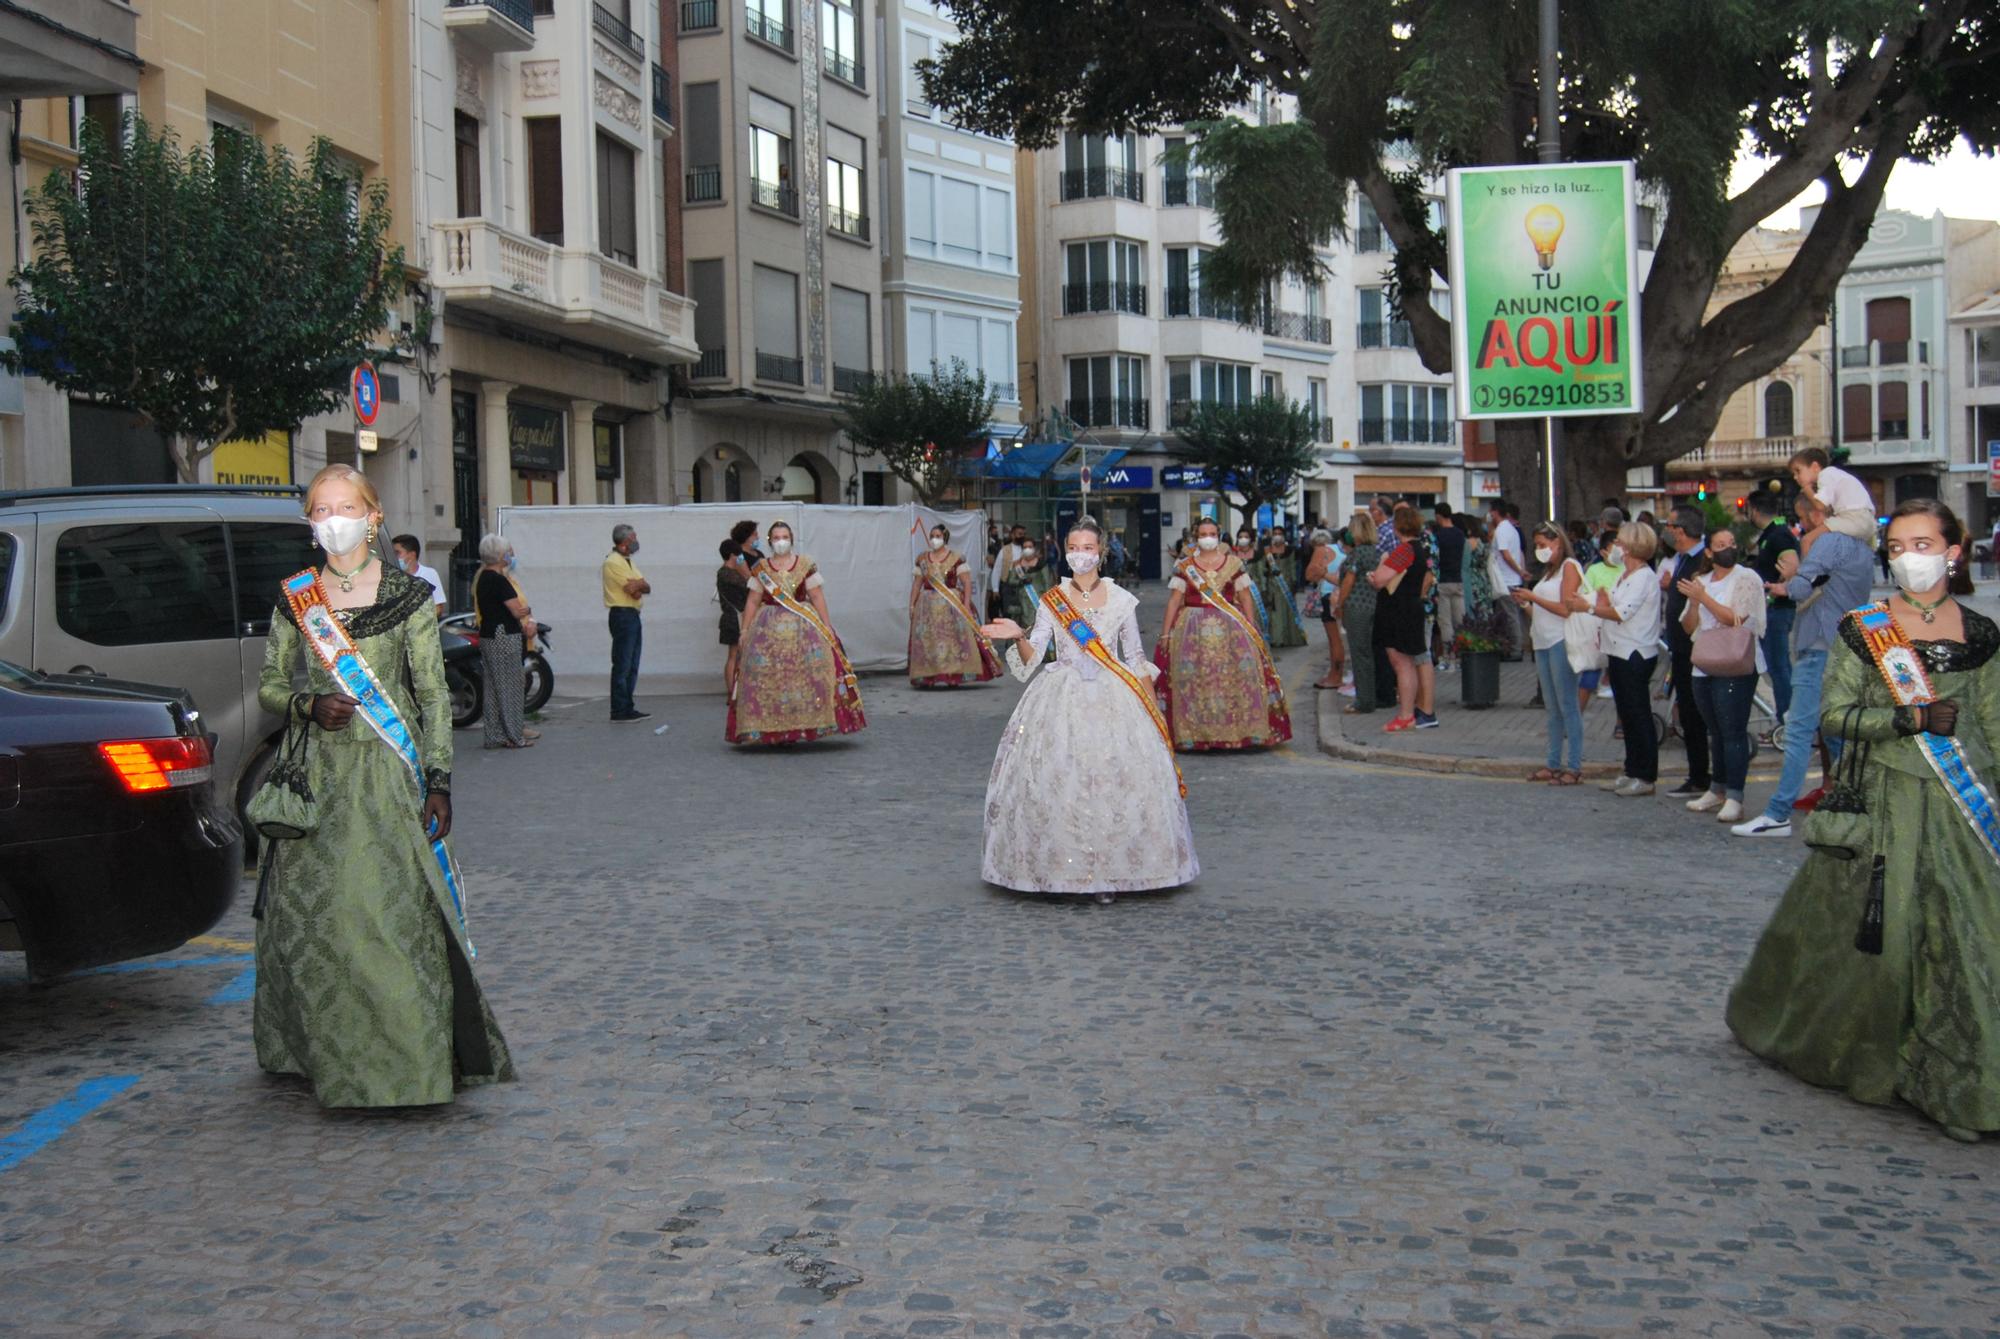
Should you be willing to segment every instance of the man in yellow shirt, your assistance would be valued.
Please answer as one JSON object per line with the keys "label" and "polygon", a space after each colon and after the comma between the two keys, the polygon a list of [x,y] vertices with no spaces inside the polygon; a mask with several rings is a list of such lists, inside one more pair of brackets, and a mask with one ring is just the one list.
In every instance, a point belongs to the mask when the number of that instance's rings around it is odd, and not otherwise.
{"label": "man in yellow shirt", "polygon": [[637,709],[634,700],[642,642],[640,607],[651,587],[631,561],[641,547],[633,527],[620,523],[612,531],[613,547],[601,566],[602,584],[611,640],[610,721],[628,722],[646,719],[650,714]]}

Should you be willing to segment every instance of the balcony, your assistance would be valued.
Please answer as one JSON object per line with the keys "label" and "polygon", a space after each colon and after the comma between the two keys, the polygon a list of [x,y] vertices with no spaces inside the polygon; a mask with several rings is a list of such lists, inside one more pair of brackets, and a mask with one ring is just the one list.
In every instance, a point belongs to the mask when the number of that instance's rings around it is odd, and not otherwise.
{"label": "balcony", "polygon": [[1927,365],[1931,362],[1928,341],[1897,340],[1893,341],[1872,341],[1866,344],[1843,346],[1840,352],[1840,366],[1845,369],[1918,365]]}
{"label": "balcony", "polygon": [[1213,179],[1201,174],[1186,174],[1166,173],[1163,178],[1162,205],[1170,207],[1190,206],[1212,208],[1214,203]]}
{"label": "balcony", "polygon": [[633,56],[643,58],[645,54],[644,40],[632,29],[628,23],[599,4],[592,3],[592,20],[595,31],[613,43],[623,48]]}
{"label": "balcony", "polygon": [[1775,436],[1762,438],[1713,440],[1666,464],[1668,473],[1704,475],[1720,472],[1746,472],[1756,474],[1782,474],[1790,458],[1799,450],[1813,446],[1825,448],[1830,444],[1824,437]]}
{"label": "balcony", "polygon": [[684,34],[695,32],[717,30],[720,25],[718,0],[684,0],[680,8],[680,32]]}
{"label": "balcony", "polygon": [[9,100],[136,92],[143,64],[138,57],[138,13],[120,0],[33,0],[0,6],[0,86]]}
{"label": "balcony", "polygon": [[692,335],[693,304],[639,271],[592,251],[561,249],[478,218],[439,222],[432,227],[433,261],[430,275],[448,301],[549,333],[565,335],[615,351],[667,363],[693,363],[698,355]]}
{"label": "balcony", "polygon": [[1079,426],[1097,428],[1128,428],[1144,430],[1149,427],[1149,404],[1144,398],[1113,397],[1092,397],[1081,399],[1071,399],[1066,402],[1065,413]]}
{"label": "balcony", "polygon": [[1872,466],[1944,465],[1948,463],[1946,444],[1924,436],[1910,437],[1906,435],[1891,438],[1888,431],[1897,425],[1882,425],[1880,435],[1874,439],[1844,439],[1843,444],[1850,453],[1849,465]]}
{"label": "balcony", "polygon": [[795,188],[788,183],[766,181],[753,178],[751,186],[751,202],[764,209],[774,211],[795,220],[799,218],[799,203]]}
{"label": "balcony", "polygon": [[651,65],[652,84],[651,91],[652,112],[655,119],[661,126],[670,129],[674,126],[671,90],[671,75],[657,62]]}
{"label": "balcony", "polygon": [[1065,284],[1062,288],[1063,315],[1103,312],[1121,312],[1144,316],[1147,309],[1147,290],[1143,284],[1103,281]]}
{"label": "balcony", "polygon": [[1357,323],[1357,347],[1364,349],[1388,348],[1395,349],[1405,349],[1414,348],[1408,321],[1398,320],[1382,321],[1365,321]]}
{"label": "balcony", "polygon": [[690,204],[710,203],[722,201],[722,173],[719,164],[690,167],[686,174],[686,202]]}
{"label": "balcony", "polygon": [[833,389],[836,394],[852,395],[857,393],[872,380],[873,375],[870,370],[844,367],[835,364],[833,371]]}
{"label": "balcony", "polygon": [[728,377],[727,354],[726,345],[703,346],[699,357],[693,365],[690,374],[693,380],[722,380]]}
{"label": "balcony", "polygon": [[1278,310],[1268,310],[1262,315],[1261,328],[1266,336],[1294,341],[1330,346],[1332,342],[1331,320],[1324,317]]}
{"label": "balcony", "polygon": [[824,69],[828,75],[847,84],[857,87],[863,86],[864,72],[860,59],[855,56],[844,55],[831,48],[823,48]]}
{"label": "balcony", "polygon": [[793,52],[793,31],[784,24],[782,17],[751,11],[746,13],[746,30],[751,36],[778,48],[789,54]]}
{"label": "balcony", "polygon": [[491,55],[522,52],[534,46],[534,16],[529,0],[447,0],[444,15],[444,26],[447,32],[461,39],[467,44]]}
{"label": "balcony", "polygon": [[1060,200],[1067,201],[1095,198],[1122,198],[1138,202],[1144,201],[1144,174],[1138,171],[1117,167],[1097,167],[1066,170],[1061,173]]}
{"label": "balcony", "polygon": [[1219,320],[1244,324],[1243,310],[1239,305],[1222,300],[1213,294],[1190,287],[1170,285],[1166,291],[1166,316],[1170,318],[1195,318]]}
{"label": "balcony", "polygon": [[865,243],[870,240],[870,221],[866,215],[829,205],[827,211],[828,229],[833,232]]}
{"label": "balcony", "polygon": [[1451,421],[1429,422],[1403,418],[1379,418],[1363,417],[1359,425],[1359,445],[1365,446],[1452,446],[1454,442]]}
{"label": "balcony", "polygon": [[804,380],[802,359],[796,356],[773,354],[758,350],[755,356],[756,380],[776,382],[802,387]]}

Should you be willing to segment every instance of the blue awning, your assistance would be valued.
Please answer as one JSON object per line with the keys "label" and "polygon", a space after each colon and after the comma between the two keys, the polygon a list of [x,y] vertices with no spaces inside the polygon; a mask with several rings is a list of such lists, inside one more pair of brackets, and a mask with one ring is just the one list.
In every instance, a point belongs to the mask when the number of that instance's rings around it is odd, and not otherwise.
{"label": "blue awning", "polygon": [[[1109,448],[1098,454],[1094,448],[1088,455],[1088,463],[1092,466],[1094,478],[1100,478],[1117,465],[1130,453],[1125,448]],[[1051,477],[1063,482],[1076,483],[1080,478],[1080,468],[1086,453],[1079,451],[1074,459],[1066,460],[1053,470]]]}
{"label": "blue awning", "polygon": [[1026,443],[981,461],[972,462],[972,473],[989,478],[1040,479],[1072,448],[1065,442]]}

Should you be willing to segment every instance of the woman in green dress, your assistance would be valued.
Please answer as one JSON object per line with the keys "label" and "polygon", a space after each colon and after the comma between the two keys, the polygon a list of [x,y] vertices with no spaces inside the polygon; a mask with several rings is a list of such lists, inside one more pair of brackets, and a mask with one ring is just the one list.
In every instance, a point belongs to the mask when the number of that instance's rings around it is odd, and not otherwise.
{"label": "woman in green dress", "polygon": [[1294,563],[1286,535],[1280,532],[1273,535],[1263,554],[1249,564],[1249,571],[1263,599],[1269,622],[1269,645],[1272,649],[1307,646],[1307,638],[1299,620],[1291,580]]}
{"label": "woman in green dress", "polygon": [[[308,613],[329,609],[414,740],[424,774],[421,784],[404,759],[357,710],[358,703],[309,645],[289,590],[275,609],[258,695],[264,707],[306,733],[305,767],[319,816],[315,830],[300,839],[271,841],[256,933],[254,1035],[258,1062],[267,1072],[305,1076],[323,1106],[365,1108],[447,1103],[458,1085],[512,1080],[510,1052],[473,976],[460,902],[426,833],[442,838],[450,831],[451,712],[430,588],[377,558],[373,542],[382,518],[379,499],[367,479],[347,466],[329,466],[309,486],[304,503],[327,561],[303,588]],[[308,691],[293,690],[302,672]]]}
{"label": "woman in green dress", "polygon": [[[2000,887],[2000,818],[1993,813],[2000,728],[2000,627],[1951,598],[1970,591],[1961,526],[1948,508],[1923,498],[1897,507],[1886,540],[1898,592],[1890,601],[1847,614],[1828,663],[1821,729],[1868,750],[1860,772],[1867,835],[1850,860],[1815,851],[1792,880],[1728,1001],[1727,1024],[1745,1047],[1806,1080],[1879,1105],[1901,1098],[1963,1141],[2000,1128]],[[1877,665],[1913,655],[1929,679],[1934,700],[1907,706]],[[1930,759],[1949,757],[1953,742],[1969,778],[1954,789]]]}
{"label": "woman in green dress", "polygon": [[1039,545],[1030,540],[1001,583],[1003,616],[1010,618],[1025,628],[1032,628],[1041,598],[1057,581]]}

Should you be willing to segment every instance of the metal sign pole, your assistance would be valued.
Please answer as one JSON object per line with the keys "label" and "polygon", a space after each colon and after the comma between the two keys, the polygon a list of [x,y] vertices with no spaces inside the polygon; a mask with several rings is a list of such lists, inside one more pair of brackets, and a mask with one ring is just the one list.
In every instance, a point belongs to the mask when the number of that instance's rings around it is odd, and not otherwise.
{"label": "metal sign pole", "polygon": [[[1560,163],[1558,24],[1559,0],[1540,0],[1539,14],[1538,129],[1538,161],[1545,164]],[[1561,528],[1562,430],[1560,419],[1552,414],[1546,421],[1546,444],[1545,456],[1547,521]]]}

